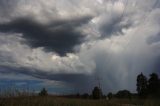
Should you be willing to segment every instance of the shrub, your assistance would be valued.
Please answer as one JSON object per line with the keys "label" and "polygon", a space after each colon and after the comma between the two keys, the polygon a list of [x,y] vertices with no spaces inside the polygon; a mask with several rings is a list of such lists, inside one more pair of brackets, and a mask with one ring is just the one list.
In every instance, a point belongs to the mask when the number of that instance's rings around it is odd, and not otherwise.
{"label": "shrub", "polygon": [[46,89],[44,88],[39,92],[39,96],[47,96],[48,94]]}
{"label": "shrub", "polygon": [[127,90],[120,90],[122,91],[118,91],[116,95],[117,98],[131,98],[131,93]]}

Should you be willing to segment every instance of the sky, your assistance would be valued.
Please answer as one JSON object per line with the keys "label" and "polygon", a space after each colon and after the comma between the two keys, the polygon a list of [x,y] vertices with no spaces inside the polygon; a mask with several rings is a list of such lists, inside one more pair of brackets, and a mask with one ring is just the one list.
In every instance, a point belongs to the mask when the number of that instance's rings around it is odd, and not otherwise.
{"label": "sky", "polygon": [[127,89],[132,92],[136,92],[136,76],[142,72],[147,76],[154,72],[160,74],[160,0],[0,0],[0,88],[8,87],[14,84],[16,87],[20,88],[28,86],[33,90],[39,91],[43,86],[49,90],[47,91],[57,94],[64,94],[80,92],[80,93],[91,92],[94,86],[98,85],[99,83],[104,93],[111,92],[115,92],[119,90]]}

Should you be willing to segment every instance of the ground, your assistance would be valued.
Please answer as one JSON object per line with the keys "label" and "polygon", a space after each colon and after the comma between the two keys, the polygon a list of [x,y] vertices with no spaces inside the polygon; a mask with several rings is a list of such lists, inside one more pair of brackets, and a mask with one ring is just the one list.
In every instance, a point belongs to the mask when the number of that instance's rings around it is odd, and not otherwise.
{"label": "ground", "polygon": [[65,98],[63,97],[51,97],[53,96],[41,97],[36,96],[34,97],[24,97],[10,98],[6,98],[0,99],[0,106],[160,106],[160,101],[157,99],[148,99],[144,100],[132,99],[120,99],[104,100],[105,99],[101,100],[84,99]]}

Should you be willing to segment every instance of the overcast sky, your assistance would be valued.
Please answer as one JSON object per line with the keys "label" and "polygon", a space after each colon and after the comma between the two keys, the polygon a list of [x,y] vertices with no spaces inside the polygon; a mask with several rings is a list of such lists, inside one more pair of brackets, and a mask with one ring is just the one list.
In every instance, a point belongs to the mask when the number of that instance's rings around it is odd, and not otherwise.
{"label": "overcast sky", "polygon": [[160,0],[0,0],[0,78],[2,87],[6,82],[8,86],[10,80],[20,86],[26,84],[29,80],[30,87],[36,89],[42,87],[47,87],[50,91],[59,93],[82,92],[91,92],[91,88],[98,84],[97,77],[99,80],[102,88],[105,93],[112,91],[115,92],[118,90],[127,89],[133,92],[136,92],[136,76],[142,72],[147,76],[153,72],[160,73]]}

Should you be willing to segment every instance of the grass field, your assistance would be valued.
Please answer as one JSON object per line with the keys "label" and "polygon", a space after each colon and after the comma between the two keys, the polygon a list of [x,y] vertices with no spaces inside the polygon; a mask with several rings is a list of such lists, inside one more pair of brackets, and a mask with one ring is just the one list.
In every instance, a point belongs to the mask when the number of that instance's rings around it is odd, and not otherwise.
{"label": "grass field", "polygon": [[36,96],[34,97],[24,97],[6,98],[0,99],[0,106],[160,106],[160,101],[158,99],[154,100],[141,100],[131,99],[133,100],[125,99],[121,99],[105,100],[100,100],[84,99],[75,99],[71,98],[55,97],[50,96],[46,97],[40,97]]}

